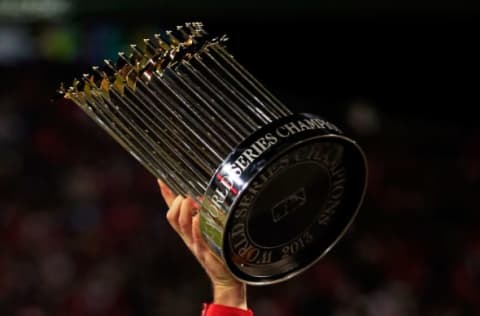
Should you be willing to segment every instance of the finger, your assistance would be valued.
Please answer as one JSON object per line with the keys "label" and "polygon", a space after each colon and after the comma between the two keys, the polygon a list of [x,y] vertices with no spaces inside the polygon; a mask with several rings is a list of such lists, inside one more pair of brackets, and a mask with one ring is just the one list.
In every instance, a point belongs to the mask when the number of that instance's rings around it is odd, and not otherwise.
{"label": "finger", "polygon": [[181,232],[179,226],[179,220],[180,210],[182,202],[184,199],[183,197],[179,195],[173,201],[171,206],[166,215],[168,221],[175,231],[180,234]]}
{"label": "finger", "polygon": [[192,199],[184,199],[180,208],[179,223],[180,230],[186,244],[190,247],[192,244],[192,220],[194,215],[197,211],[197,208]]}
{"label": "finger", "polygon": [[197,209],[200,209],[201,207],[201,205],[203,201],[203,197],[201,196],[197,196],[196,198],[192,198],[192,203],[195,205]]}
{"label": "finger", "polygon": [[193,217],[192,222],[192,240],[195,250],[195,252],[199,255],[204,255],[206,251],[210,251],[202,235],[200,224],[200,214],[198,213]]}
{"label": "finger", "polygon": [[172,204],[176,197],[174,193],[171,190],[162,180],[158,179],[157,180],[158,184],[162,195],[166,203],[169,208],[173,205]]}
{"label": "finger", "polygon": [[200,214],[198,214],[193,217],[192,224],[192,231],[193,245],[192,250],[199,261],[204,268],[208,271],[213,269],[218,271],[223,268],[223,264],[221,260],[210,248],[204,238],[201,231],[200,220]]}

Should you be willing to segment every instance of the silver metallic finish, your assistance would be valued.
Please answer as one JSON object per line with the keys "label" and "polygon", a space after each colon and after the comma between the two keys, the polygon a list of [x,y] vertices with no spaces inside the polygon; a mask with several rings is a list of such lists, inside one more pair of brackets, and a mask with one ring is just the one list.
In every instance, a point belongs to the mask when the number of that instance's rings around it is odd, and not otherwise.
{"label": "silver metallic finish", "polygon": [[84,75],[67,89],[61,88],[64,97],[73,101],[146,168],[149,172],[169,185],[175,193],[196,198],[204,194],[213,174],[221,163],[242,140],[272,121],[292,113],[270,93],[227,52],[225,47],[226,37],[211,38],[198,21],[179,26],[173,31],[169,31],[144,39],[142,43],[130,45],[130,54],[121,52],[116,63],[106,60],[103,68],[93,67],[93,75]]}
{"label": "silver metallic finish", "polygon": [[[265,285],[285,281],[305,271],[326,254],[346,232],[353,221],[364,198],[367,174],[366,159],[361,148],[334,125],[320,117],[310,114],[294,114],[271,93],[230,54],[225,47],[226,37],[213,38],[204,30],[200,22],[183,25],[131,45],[129,53],[119,52],[117,62],[106,60],[104,67],[92,67],[93,74],[84,74],[67,88],[62,85],[59,91],[65,98],[71,100],[144,166],[146,170],[169,186],[175,194],[191,197],[200,205],[200,228],[205,241],[238,280],[253,285]],[[332,148],[334,144],[343,153],[339,157]],[[295,192],[302,192],[299,198]]]}

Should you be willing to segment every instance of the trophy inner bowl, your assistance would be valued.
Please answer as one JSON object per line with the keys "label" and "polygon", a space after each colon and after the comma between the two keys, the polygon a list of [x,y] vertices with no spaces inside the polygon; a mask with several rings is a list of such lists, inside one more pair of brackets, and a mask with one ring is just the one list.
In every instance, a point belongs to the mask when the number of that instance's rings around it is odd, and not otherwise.
{"label": "trophy inner bowl", "polygon": [[256,247],[271,248],[286,245],[296,239],[301,238],[301,234],[313,223],[318,215],[318,210],[327,200],[331,182],[331,178],[327,168],[313,160],[299,163],[290,167],[279,174],[271,178],[254,203],[254,207],[249,213],[247,221],[247,234]]}

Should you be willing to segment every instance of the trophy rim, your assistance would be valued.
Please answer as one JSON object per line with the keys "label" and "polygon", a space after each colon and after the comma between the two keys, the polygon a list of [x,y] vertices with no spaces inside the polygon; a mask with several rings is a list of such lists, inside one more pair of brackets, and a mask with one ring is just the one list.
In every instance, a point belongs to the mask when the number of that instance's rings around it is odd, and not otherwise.
{"label": "trophy rim", "polygon": [[269,160],[273,161],[297,146],[314,140],[331,139],[339,140],[353,146],[360,155],[364,168],[364,175],[363,187],[356,206],[349,219],[335,239],[323,250],[321,254],[317,256],[307,264],[300,268],[287,273],[283,276],[278,278],[268,279],[268,277],[264,278],[266,280],[247,280],[239,277],[231,267],[233,264],[225,255],[225,246],[228,245],[227,240],[226,228],[228,225],[233,212],[250,183],[254,180],[256,176],[269,166],[269,163],[257,169],[253,175],[251,175],[239,193],[233,204],[229,206],[230,211],[226,215],[225,223],[221,238],[222,242],[220,249],[220,256],[228,270],[237,280],[249,285],[260,286],[277,284],[293,278],[308,270],[331,251],[334,247],[345,235],[348,232],[356,218],[363,203],[366,194],[368,181],[368,165],[366,156],[364,151],[356,141],[346,136],[337,134],[330,133],[326,134],[316,135],[300,139],[289,144],[284,148],[276,152]]}

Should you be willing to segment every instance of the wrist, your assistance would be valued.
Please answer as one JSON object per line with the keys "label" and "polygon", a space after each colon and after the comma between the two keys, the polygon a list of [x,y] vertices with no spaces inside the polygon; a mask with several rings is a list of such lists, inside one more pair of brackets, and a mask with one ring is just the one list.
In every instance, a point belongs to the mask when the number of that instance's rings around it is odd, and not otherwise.
{"label": "wrist", "polygon": [[213,303],[216,304],[238,308],[248,310],[247,303],[246,285],[240,282],[236,282],[231,284],[213,284]]}

